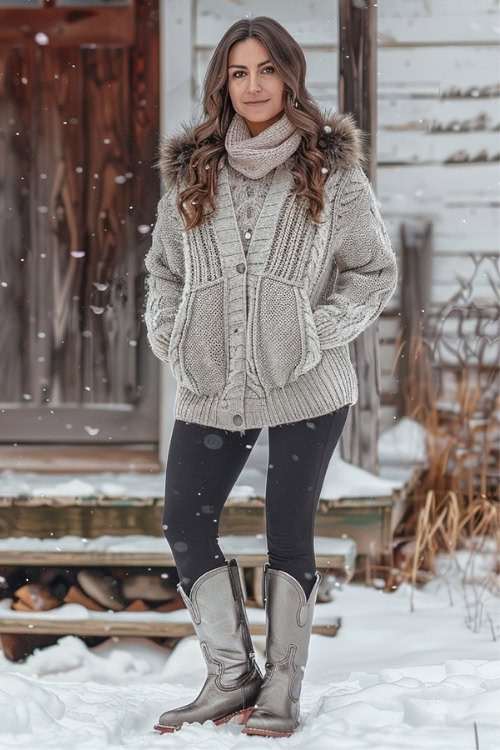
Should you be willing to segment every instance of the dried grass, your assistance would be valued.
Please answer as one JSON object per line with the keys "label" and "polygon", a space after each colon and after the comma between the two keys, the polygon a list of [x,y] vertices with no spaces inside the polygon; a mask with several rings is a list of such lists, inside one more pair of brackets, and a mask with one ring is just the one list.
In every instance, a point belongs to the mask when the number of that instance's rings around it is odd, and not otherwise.
{"label": "dried grass", "polygon": [[[464,570],[459,569],[468,613],[467,622],[476,632],[482,621],[482,599],[487,590],[500,596],[500,516],[498,476],[498,416],[499,396],[492,397],[484,398],[485,392],[494,380],[495,372],[490,373],[486,388],[479,382],[471,385],[474,369],[461,359],[463,365],[457,374],[457,384],[453,409],[447,411],[440,408],[438,376],[433,370],[429,343],[421,335],[412,337],[407,348],[411,364],[408,378],[401,384],[406,414],[420,423],[426,430],[428,467],[411,495],[409,509],[395,531],[391,559],[389,565],[374,565],[367,559],[366,580],[372,582],[373,573],[379,572],[383,579],[385,592],[394,591],[404,580],[412,583],[411,610],[415,610],[413,598],[416,586],[436,577],[436,554],[445,552],[449,554],[451,563],[457,568],[456,549],[470,549],[470,554]],[[494,541],[493,566],[478,583],[472,572],[487,539]],[[393,374],[406,343],[400,334]],[[491,633],[496,640],[493,624]]]}

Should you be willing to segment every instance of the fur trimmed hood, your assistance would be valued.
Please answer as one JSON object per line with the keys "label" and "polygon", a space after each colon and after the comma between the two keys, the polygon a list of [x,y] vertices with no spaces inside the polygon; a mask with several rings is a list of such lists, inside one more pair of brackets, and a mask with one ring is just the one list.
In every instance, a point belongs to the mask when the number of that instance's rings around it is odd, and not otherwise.
{"label": "fur trimmed hood", "polygon": [[[365,158],[363,144],[364,133],[356,126],[353,116],[349,114],[327,113],[324,117],[323,131],[318,138],[317,147],[324,152],[329,171],[340,169],[349,169],[363,164]],[[160,171],[162,177],[168,188],[176,183],[178,179],[187,180],[189,163],[192,154],[196,147],[194,136],[194,129],[198,123],[182,123],[178,132],[161,140],[159,147],[159,154],[155,165]]]}

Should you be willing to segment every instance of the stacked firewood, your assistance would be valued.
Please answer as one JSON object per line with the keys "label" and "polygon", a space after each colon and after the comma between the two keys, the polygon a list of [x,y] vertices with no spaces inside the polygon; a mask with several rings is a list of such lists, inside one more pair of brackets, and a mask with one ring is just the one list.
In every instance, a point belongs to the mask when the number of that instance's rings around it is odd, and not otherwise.
{"label": "stacked firewood", "polygon": [[132,573],[126,570],[114,569],[110,572],[100,568],[84,569],[73,572],[60,569],[48,568],[40,571],[36,581],[29,581],[18,587],[13,580],[11,609],[36,612],[54,609],[66,603],[75,603],[80,604],[93,611],[153,611],[166,612],[185,607],[184,603],[176,587],[175,573],[144,571]]}
{"label": "stacked firewood", "polygon": [[[135,612],[148,611],[166,612],[183,608],[184,603],[176,587],[178,577],[175,567],[155,571],[150,569],[120,569],[116,568],[68,569],[50,567],[46,568],[0,568],[0,598],[12,598],[11,609],[34,613],[56,609],[67,603],[81,604],[89,610],[106,612],[110,610]],[[55,644],[60,636],[36,633],[1,633],[1,648],[6,658],[12,661],[23,660],[37,648],[42,648]],[[165,646],[174,647],[177,637],[153,639]],[[91,646],[101,642],[101,637],[85,636],[84,640]]]}

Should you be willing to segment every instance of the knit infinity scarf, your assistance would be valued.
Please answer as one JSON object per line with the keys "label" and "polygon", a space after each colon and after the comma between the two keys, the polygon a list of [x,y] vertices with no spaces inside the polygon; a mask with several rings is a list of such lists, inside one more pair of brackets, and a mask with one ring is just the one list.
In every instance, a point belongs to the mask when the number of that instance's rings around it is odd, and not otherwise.
{"label": "knit infinity scarf", "polygon": [[235,112],[234,116],[226,133],[225,144],[229,162],[232,166],[246,176],[254,179],[262,177],[289,158],[297,148],[301,140],[300,134],[284,112],[281,118],[256,136],[252,137],[244,118]]}

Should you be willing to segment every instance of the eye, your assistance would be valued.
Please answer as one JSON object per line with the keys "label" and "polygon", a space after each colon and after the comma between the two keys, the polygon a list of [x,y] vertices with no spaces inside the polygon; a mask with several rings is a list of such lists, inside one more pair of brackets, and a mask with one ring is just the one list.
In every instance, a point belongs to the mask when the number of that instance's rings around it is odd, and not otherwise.
{"label": "eye", "polygon": [[[238,74],[239,73],[243,73],[246,71],[236,71],[233,75],[232,77],[239,77]],[[274,68],[271,66],[267,66],[267,67],[263,69],[263,71],[268,70],[270,70],[274,72]]]}

